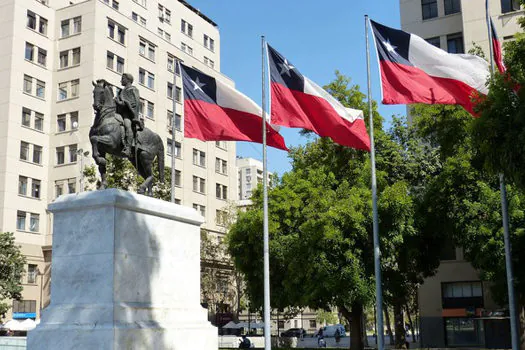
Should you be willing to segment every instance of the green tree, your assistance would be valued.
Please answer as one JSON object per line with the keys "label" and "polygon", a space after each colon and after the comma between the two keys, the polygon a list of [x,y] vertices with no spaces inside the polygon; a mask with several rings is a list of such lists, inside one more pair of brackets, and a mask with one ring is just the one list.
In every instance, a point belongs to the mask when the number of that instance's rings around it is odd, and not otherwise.
{"label": "green tree", "polygon": [[21,284],[21,279],[25,271],[26,260],[20,250],[20,247],[15,244],[14,235],[9,232],[2,232],[0,235],[0,318],[4,318],[7,311],[10,309],[11,305],[8,303],[11,299],[20,300],[23,288]]}
{"label": "green tree", "polygon": [[[361,322],[364,307],[372,303],[374,294],[374,277],[369,153],[340,146],[325,138],[316,138],[312,143],[291,150],[292,168],[269,193],[270,272],[271,276],[272,307],[281,309],[289,307],[323,309],[337,308],[350,324],[353,349],[363,349]],[[412,142],[405,122],[397,121],[394,130],[389,133],[382,131],[381,119],[374,107],[374,122],[376,131],[377,156],[378,202],[385,288],[399,315],[406,302],[404,295],[405,288],[433,272],[438,263],[437,254],[429,244],[436,240],[421,238],[414,221],[415,205],[414,200],[436,167],[434,160],[437,154],[425,152],[421,142]],[[262,196],[260,190],[254,193],[254,207],[241,215],[228,234],[228,248],[236,266],[246,277],[247,291],[253,306],[263,307],[262,236]],[[336,72],[336,78],[326,89],[344,103],[366,110],[365,97],[356,86],[348,87],[349,79]],[[404,328],[401,326],[399,344],[403,340]]]}
{"label": "green tree", "polygon": [[[415,106],[412,114],[419,133],[427,138],[439,151],[443,167],[427,186],[421,207],[420,215],[425,218],[424,229],[429,232],[444,232],[458,245],[462,246],[466,257],[480,272],[483,280],[492,282],[492,294],[501,305],[507,304],[505,264],[500,194],[498,177],[485,167],[483,150],[479,149],[475,140],[479,136],[471,130],[478,128],[477,121],[461,108],[449,106]],[[515,283],[522,322],[522,350],[524,337],[523,320],[525,300],[525,271],[519,268],[524,261],[521,252],[525,247],[525,199],[524,192],[516,187],[507,185],[511,239],[513,247],[512,261],[515,267]]]}
{"label": "green tree", "polygon": [[[481,117],[474,122],[472,131],[474,147],[479,150],[479,155],[486,169],[493,174],[503,173],[508,181],[518,186],[521,190],[525,190],[525,150],[525,88],[525,33],[521,32],[515,35],[515,40],[505,43],[504,58],[507,72],[503,74],[495,73],[493,78],[490,82],[488,96],[478,105],[478,109],[481,113]],[[525,17],[519,19],[522,29],[525,29]]]}

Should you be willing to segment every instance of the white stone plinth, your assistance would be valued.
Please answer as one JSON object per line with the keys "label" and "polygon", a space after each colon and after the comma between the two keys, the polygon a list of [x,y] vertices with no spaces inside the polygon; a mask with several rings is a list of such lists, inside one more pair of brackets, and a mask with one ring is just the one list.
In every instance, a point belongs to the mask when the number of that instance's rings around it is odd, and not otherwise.
{"label": "white stone plinth", "polygon": [[207,321],[207,312],[200,304],[200,226],[204,219],[193,209],[132,193],[112,189],[62,196],[48,208],[54,214],[51,289],[51,303],[43,312],[41,323],[28,334],[28,350],[94,350],[133,349],[218,350],[218,330]]}

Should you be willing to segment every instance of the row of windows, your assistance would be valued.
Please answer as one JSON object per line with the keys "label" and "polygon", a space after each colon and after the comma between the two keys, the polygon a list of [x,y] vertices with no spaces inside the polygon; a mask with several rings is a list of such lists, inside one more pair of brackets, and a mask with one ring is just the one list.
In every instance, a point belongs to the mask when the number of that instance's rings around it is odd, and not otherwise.
{"label": "row of windows", "polygon": [[45,82],[38,79],[30,76],[28,75],[24,75],[24,79],[23,90],[26,93],[37,97],[43,99],[45,98],[45,94],[46,84]]}
{"label": "row of windows", "polygon": [[[37,213],[32,213],[24,211],[18,210],[17,213],[16,230],[20,231],[39,232],[39,221],[40,215]],[[29,221],[26,219],[29,215]]]}
{"label": "row of windows", "polygon": [[[464,48],[463,37],[461,33],[451,34],[446,36],[447,44],[446,50],[450,53],[464,53]],[[441,41],[440,37],[434,37],[426,39],[427,42],[441,49]]]}
{"label": "row of windows", "polygon": [[28,42],[26,42],[25,47],[25,59],[29,61],[33,62],[45,67],[46,66],[47,58],[47,50],[44,49],[36,46],[35,45]]}
{"label": "row of windows", "polygon": [[40,131],[43,131],[44,114],[40,113],[32,110],[25,107],[23,107],[22,110],[22,120],[21,122],[22,126]]}
{"label": "row of windows", "polygon": [[[422,19],[424,20],[438,17],[438,0],[421,0],[422,12]],[[461,5],[460,0],[443,0],[444,10],[444,15],[449,15],[461,12]],[[519,0],[500,0],[501,6],[501,13],[506,13],[515,11],[520,10],[520,5]]]}
{"label": "row of windows", "polygon": [[68,37],[68,36],[81,33],[82,27],[82,21],[81,16],[70,19],[62,20],[61,22],[60,33],[60,37],[63,38]]}
{"label": "row of windows", "polygon": [[80,65],[81,53],[81,49],[82,48],[79,47],[68,50],[60,51],[59,56],[59,68],[66,68]]}
{"label": "row of windows", "polygon": [[[20,175],[19,178],[18,190],[18,194],[24,196],[31,196],[29,197],[40,199],[41,197],[41,180],[35,179]],[[30,191],[29,193],[27,192],[30,187]],[[31,184],[31,187],[28,186]]]}
{"label": "row of windows", "polygon": [[47,33],[48,23],[47,19],[41,16],[40,16],[29,10],[27,10],[27,19],[26,26],[31,29],[35,31],[37,31],[41,34],[47,36]]}

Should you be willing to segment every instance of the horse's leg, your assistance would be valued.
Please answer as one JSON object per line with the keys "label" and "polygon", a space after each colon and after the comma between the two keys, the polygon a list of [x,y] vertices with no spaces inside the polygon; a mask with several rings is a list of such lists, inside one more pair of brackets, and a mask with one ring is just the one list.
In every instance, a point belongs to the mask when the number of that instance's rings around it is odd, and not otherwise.
{"label": "horse's leg", "polygon": [[153,197],[152,189],[153,177],[152,166],[155,156],[147,152],[143,151],[139,153],[137,162],[139,174],[145,179],[144,183],[140,185],[139,190],[138,188],[138,193],[143,194],[148,190],[148,195]]}
{"label": "horse's leg", "polygon": [[98,167],[101,178],[101,184],[99,188],[101,191],[107,187],[106,172],[106,166],[107,162],[105,158],[105,154],[100,152],[98,143],[101,137],[93,135],[90,139],[92,146],[92,156],[94,160]]}

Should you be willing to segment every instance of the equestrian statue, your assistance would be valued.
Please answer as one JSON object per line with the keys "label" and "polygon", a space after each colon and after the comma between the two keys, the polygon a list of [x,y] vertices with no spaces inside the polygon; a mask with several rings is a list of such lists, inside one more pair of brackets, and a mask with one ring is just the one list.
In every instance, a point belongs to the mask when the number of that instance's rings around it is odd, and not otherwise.
{"label": "equestrian statue", "polygon": [[144,126],[143,122],[139,117],[140,98],[138,89],[132,85],[133,81],[132,74],[124,73],[121,79],[122,88],[115,99],[112,85],[102,78],[93,83],[93,106],[95,113],[95,118],[89,134],[92,147],[92,154],[101,175],[101,183],[99,189],[107,188],[106,169],[107,161],[105,157],[107,153],[120,157],[129,159],[140,174],[145,180],[138,189],[138,193],[152,195],[153,178],[152,165],[156,157],[158,162],[160,181],[164,182],[164,146],[160,136]]}

